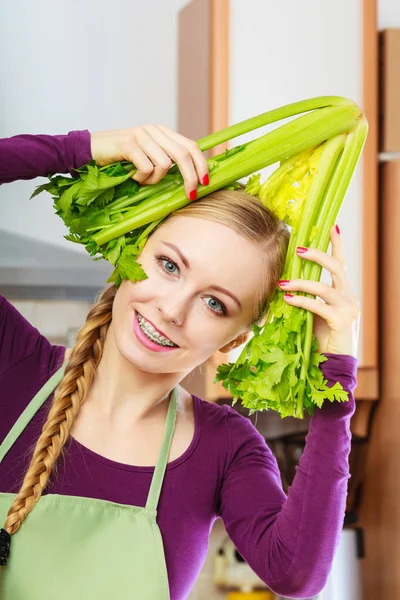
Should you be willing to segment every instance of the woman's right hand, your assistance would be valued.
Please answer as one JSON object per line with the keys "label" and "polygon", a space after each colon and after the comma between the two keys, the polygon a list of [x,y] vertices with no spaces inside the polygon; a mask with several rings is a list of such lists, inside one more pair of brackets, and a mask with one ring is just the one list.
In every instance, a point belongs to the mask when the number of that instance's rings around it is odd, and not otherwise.
{"label": "woman's right hand", "polygon": [[208,164],[196,142],[181,135],[162,125],[147,125],[126,129],[91,133],[91,150],[92,156],[96,163],[101,166],[122,160],[131,161],[138,170],[132,178],[141,184],[154,184],[160,181],[172,166],[172,162],[176,163],[184,179],[185,190],[189,199],[195,200],[198,183],[208,185]]}

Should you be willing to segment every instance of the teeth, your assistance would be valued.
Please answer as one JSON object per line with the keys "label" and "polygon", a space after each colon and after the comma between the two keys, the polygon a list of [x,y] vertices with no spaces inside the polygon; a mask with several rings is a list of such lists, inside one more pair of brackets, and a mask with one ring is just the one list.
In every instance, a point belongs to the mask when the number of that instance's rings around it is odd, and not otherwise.
{"label": "teeth", "polygon": [[138,321],[141,329],[145,334],[148,338],[160,345],[172,347],[175,347],[176,345],[164,336],[158,333],[153,326],[149,323],[138,313],[137,314]]}

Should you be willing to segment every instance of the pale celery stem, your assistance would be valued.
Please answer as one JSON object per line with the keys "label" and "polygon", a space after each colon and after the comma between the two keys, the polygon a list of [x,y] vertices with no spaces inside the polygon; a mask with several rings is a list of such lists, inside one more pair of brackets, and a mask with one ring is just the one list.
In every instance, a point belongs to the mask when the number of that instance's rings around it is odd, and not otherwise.
{"label": "pale celery stem", "polygon": [[136,244],[139,244],[143,239],[147,238],[152,231],[161,223],[163,219],[160,219],[160,220],[150,223],[148,227],[143,231],[136,241]]}
{"label": "pale celery stem", "polygon": [[319,97],[304,100],[271,110],[261,114],[204,137],[197,141],[199,148],[203,151],[207,150],[224,142],[259,128],[296,115],[309,111],[340,105],[351,105],[356,106],[353,102],[345,98],[337,96],[321,96]]}
{"label": "pale celery stem", "polygon": [[[368,123],[363,116],[354,130],[348,134],[343,151],[336,166],[320,213],[316,224],[318,228],[318,235],[311,246],[326,252],[329,245],[330,237],[330,231],[336,221],[345,195],[349,185],[365,142],[368,130]],[[307,317],[306,332],[303,349],[304,357],[301,372],[301,377],[306,378],[308,371],[308,364],[312,341],[313,332],[312,323],[313,323],[312,314]],[[321,273],[321,266],[315,263],[310,263],[305,265],[304,274],[305,278],[318,281]]]}
{"label": "pale celery stem", "polygon": [[[176,176],[170,178],[167,174],[159,183],[141,187],[138,192],[130,196],[125,196],[111,202],[107,207],[110,211],[110,213],[119,212],[121,209],[136,203],[146,198],[162,191],[173,185],[176,179]],[[181,183],[181,181],[175,183],[177,188]]]}
{"label": "pale celery stem", "polygon": [[[323,200],[325,189],[331,176],[333,160],[337,157],[343,146],[345,139],[345,135],[339,135],[327,141],[322,151],[320,159],[317,167],[317,171],[312,180],[310,189],[308,194],[295,241],[296,243],[291,245],[290,251],[291,263],[292,268],[290,274],[290,279],[300,279],[303,275],[304,261],[297,256],[294,245],[298,245],[303,246],[307,244],[312,227],[316,220],[316,216]],[[299,389],[297,398],[296,415],[297,418],[303,418],[303,409],[306,380],[301,373],[299,379],[303,382],[303,386]],[[297,335],[297,349],[302,355],[302,365],[306,362],[308,366],[308,358],[302,349],[304,335],[305,337],[304,328]]]}
{"label": "pale celery stem", "polygon": [[[149,210],[161,205],[182,187],[181,185],[174,185],[172,186],[168,186],[165,191],[160,192],[156,195],[150,195],[145,203],[143,199],[140,204],[132,207],[128,207],[124,215],[124,221],[133,218],[140,215],[142,211],[148,212]],[[116,213],[120,212],[120,210],[117,210]]]}
{"label": "pale celery stem", "polygon": [[[237,179],[248,175],[278,161],[316,145],[335,135],[348,132],[354,125],[354,121],[360,114],[360,109],[353,104],[320,109],[302,116],[259,138],[247,144],[242,151],[230,157],[225,161],[224,166],[215,170],[208,186],[200,186],[198,190],[198,198],[206,195]],[[136,228],[163,217],[189,203],[182,188],[161,205],[152,205],[151,209],[143,208],[136,215],[117,224],[111,228],[94,236],[94,240],[99,246]]]}
{"label": "pale celery stem", "polygon": [[[271,110],[204,137],[198,140],[197,144],[202,151],[207,150],[224,142],[259,128],[296,115],[306,112],[333,106],[344,105],[351,105],[356,106],[353,102],[345,98],[338,96],[322,96],[304,100]],[[124,169],[128,171],[132,168],[135,170],[135,166],[130,162],[126,161],[120,161]],[[102,171],[106,169],[111,165],[105,165],[98,170]],[[167,174],[162,181],[170,175]],[[154,190],[155,186],[151,186]],[[148,196],[141,196],[143,198]]]}

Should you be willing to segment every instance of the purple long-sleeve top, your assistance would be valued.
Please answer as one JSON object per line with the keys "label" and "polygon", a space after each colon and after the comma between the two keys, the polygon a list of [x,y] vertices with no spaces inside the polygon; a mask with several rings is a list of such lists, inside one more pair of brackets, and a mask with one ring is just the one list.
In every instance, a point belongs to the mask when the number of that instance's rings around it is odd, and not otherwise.
{"label": "purple long-sleeve top", "polygon": [[[295,598],[308,598],[317,594],[324,586],[331,567],[343,524],[349,475],[350,419],[355,410],[354,391],[356,384],[357,360],[350,356],[327,354],[328,360],[320,366],[329,384],[339,381],[349,393],[348,403],[327,403],[312,416],[303,454],[287,497],[283,491],[277,463],[265,441],[249,420],[227,405],[219,406],[193,396],[195,431],[191,444],[182,456],[168,464],[159,504],[158,521],[163,538],[172,600],[186,599],[205,560],[211,527],[217,518],[222,518],[228,533],[240,553],[262,580],[278,595]],[[0,443],[38,390],[62,364],[66,348],[50,344],[4,297],[0,296]],[[119,463],[101,456],[70,437],[65,448],[65,457],[51,478],[45,492],[95,498],[138,506],[145,506],[154,467],[137,467]],[[58,172],[70,172],[91,159],[89,132],[71,132],[66,136],[18,136],[0,141],[0,183]],[[0,492],[17,493],[29,462],[29,454],[41,431],[52,397],[51,395],[23,432],[0,466]]]}

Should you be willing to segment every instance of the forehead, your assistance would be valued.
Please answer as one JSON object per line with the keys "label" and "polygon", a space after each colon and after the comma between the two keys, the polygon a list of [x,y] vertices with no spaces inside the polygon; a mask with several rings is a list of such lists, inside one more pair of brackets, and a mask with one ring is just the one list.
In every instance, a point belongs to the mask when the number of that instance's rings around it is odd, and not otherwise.
{"label": "forehead", "polygon": [[166,242],[174,244],[188,260],[191,274],[201,285],[218,285],[227,289],[238,296],[242,303],[250,301],[253,307],[255,300],[255,295],[262,289],[265,276],[265,257],[260,246],[247,239],[234,230],[224,224],[201,218],[178,216],[171,218],[158,228],[149,240],[147,246],[152,250],[155,246],[164,248],[166,253],[170,250],[161,243]]}

